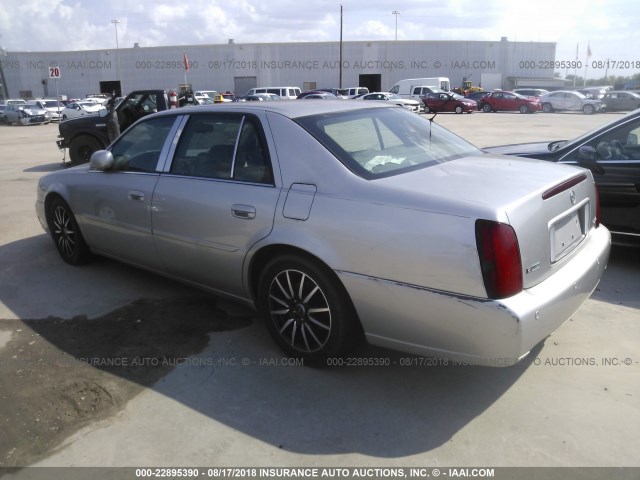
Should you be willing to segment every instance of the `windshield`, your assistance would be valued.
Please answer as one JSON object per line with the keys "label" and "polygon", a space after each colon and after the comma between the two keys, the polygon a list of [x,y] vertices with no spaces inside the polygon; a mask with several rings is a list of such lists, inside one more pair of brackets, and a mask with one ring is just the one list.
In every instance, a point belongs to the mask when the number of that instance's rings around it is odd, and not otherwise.
{"label": "windshield", "polygon": [[478,149],[442,127],[416,114],[400,108],[376,108],[333,114],[304,117],[296,120],[352,171],[364,178],[371,179],[395,174],[419,168],[431,166],[458,158],[481,153]]}

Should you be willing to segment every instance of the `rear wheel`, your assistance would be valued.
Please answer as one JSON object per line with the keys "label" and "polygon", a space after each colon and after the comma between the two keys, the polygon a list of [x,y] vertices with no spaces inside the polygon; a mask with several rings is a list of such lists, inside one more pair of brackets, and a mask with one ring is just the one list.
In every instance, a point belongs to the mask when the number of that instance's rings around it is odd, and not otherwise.
{"label": "rear wheel", "polygon": [[91,156],[94,152],[105,147],[95,138],[87,135],[82,135],[73,139],[69,148],[69,154],[71,163],[76,165],[89,162]]}
{"label": "rear wheel", "polygon": [[339,281],[330,270],[305,257],[294,255],[285,255],[273,259],[262,272],[259,284],[259,306],[264,315],[268,330],[273,338],[287,354],[312,362],[321,361],[333,356],[340,356],[346,352],[354,340],[360,336],[356,314],[346,291]]}
{"label": "rear wheel", "polygon": [[542,106],[542,108],[543,112],[547,113],[551,113],[553,110],[552,105],[549,103],[544,103]]}
{"label": "rear wheel", "polygon": [[482,106],[482,110],[487,113],[491,112],[492,110],[491,106],[489,104],[485,104]]}
{"label": "rear wheel", "polygon": [[460,114],[463,113],[463,108],[459,105],[455,107],[455,112],[456,114]]}
{"label": "rear wheel", "polygon": [[64,261],[72,265],[80,265],[88,262],[91,258],[91,253],[87,245],[84,240],[72,211],[66,202],[57,196],[51,203],[47,212],[47,221],[50,233],[58,251]]}
{"label": "rear wheel", "polygon": [[589,104],[586,105],[585,104],[582,110],[584,114],[589,115],[594,113],[595,109],[593,105]]}

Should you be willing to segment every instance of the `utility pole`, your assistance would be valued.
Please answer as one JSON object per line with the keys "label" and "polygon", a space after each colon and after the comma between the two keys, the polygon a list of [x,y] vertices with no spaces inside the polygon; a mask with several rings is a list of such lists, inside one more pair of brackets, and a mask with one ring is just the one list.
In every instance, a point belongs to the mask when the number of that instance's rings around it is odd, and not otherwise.
{"label": "utility pole", "polygon": [[396,10],[395,9],[392,13],[395,17],[395,38],[396,42],[398,38],[397,34],[398,32],[398,16],[400,13],[400,11]]}

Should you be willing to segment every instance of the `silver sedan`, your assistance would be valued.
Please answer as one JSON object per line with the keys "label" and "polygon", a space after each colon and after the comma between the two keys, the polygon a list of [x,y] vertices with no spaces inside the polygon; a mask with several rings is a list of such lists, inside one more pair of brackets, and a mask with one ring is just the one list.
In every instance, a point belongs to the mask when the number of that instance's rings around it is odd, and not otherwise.
{"label": "silver sedan", "polygon": [[599,222],[598,204],[591,172],[574,167],[484,153],[436,124],[403,108],[376,102],[251,102],[167,111],[145,117],[129,128],[106,150],[94,153],[89,164],[45,175],[39,181],[36,208],[41,225],[49,231],[63,260],[75,265],[89,261],[94,254],[110,257],[252,305],[262,313],[271,335],[287,354],[316,362],[343,355],[364,335],[370,343],[428,356],[441,356],[470,363],[501,366],[513,364],[573,315],[595,289],[606,266],[610,247],[610,233]]}

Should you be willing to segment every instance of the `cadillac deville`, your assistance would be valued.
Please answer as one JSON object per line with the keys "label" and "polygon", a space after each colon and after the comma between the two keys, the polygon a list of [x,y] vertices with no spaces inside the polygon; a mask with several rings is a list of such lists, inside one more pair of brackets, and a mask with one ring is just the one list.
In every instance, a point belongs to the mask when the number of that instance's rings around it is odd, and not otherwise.
{"label": "cadillac deville", "polygon": [[110,257],[251,305],[263,314],[270,334],[287,354],[315,362],[346,353],[362,335],[371,343],[426,356],[440,356],[476,364],[499,365],[515,363],[571,317],[594,291],[606,267],[610,248],[610,232],[599,223],[598,201],[591,172],[582,168],[486,153],[425,118],[400,107],[370,102],[325,101],[238,103],[161,112],[140,119],[105,150],[94,152],[88,164],[45,175],[39,181],[36,208],[41,225],[49,232],[63,260],[73,265],[86,263],[95,255]]}

